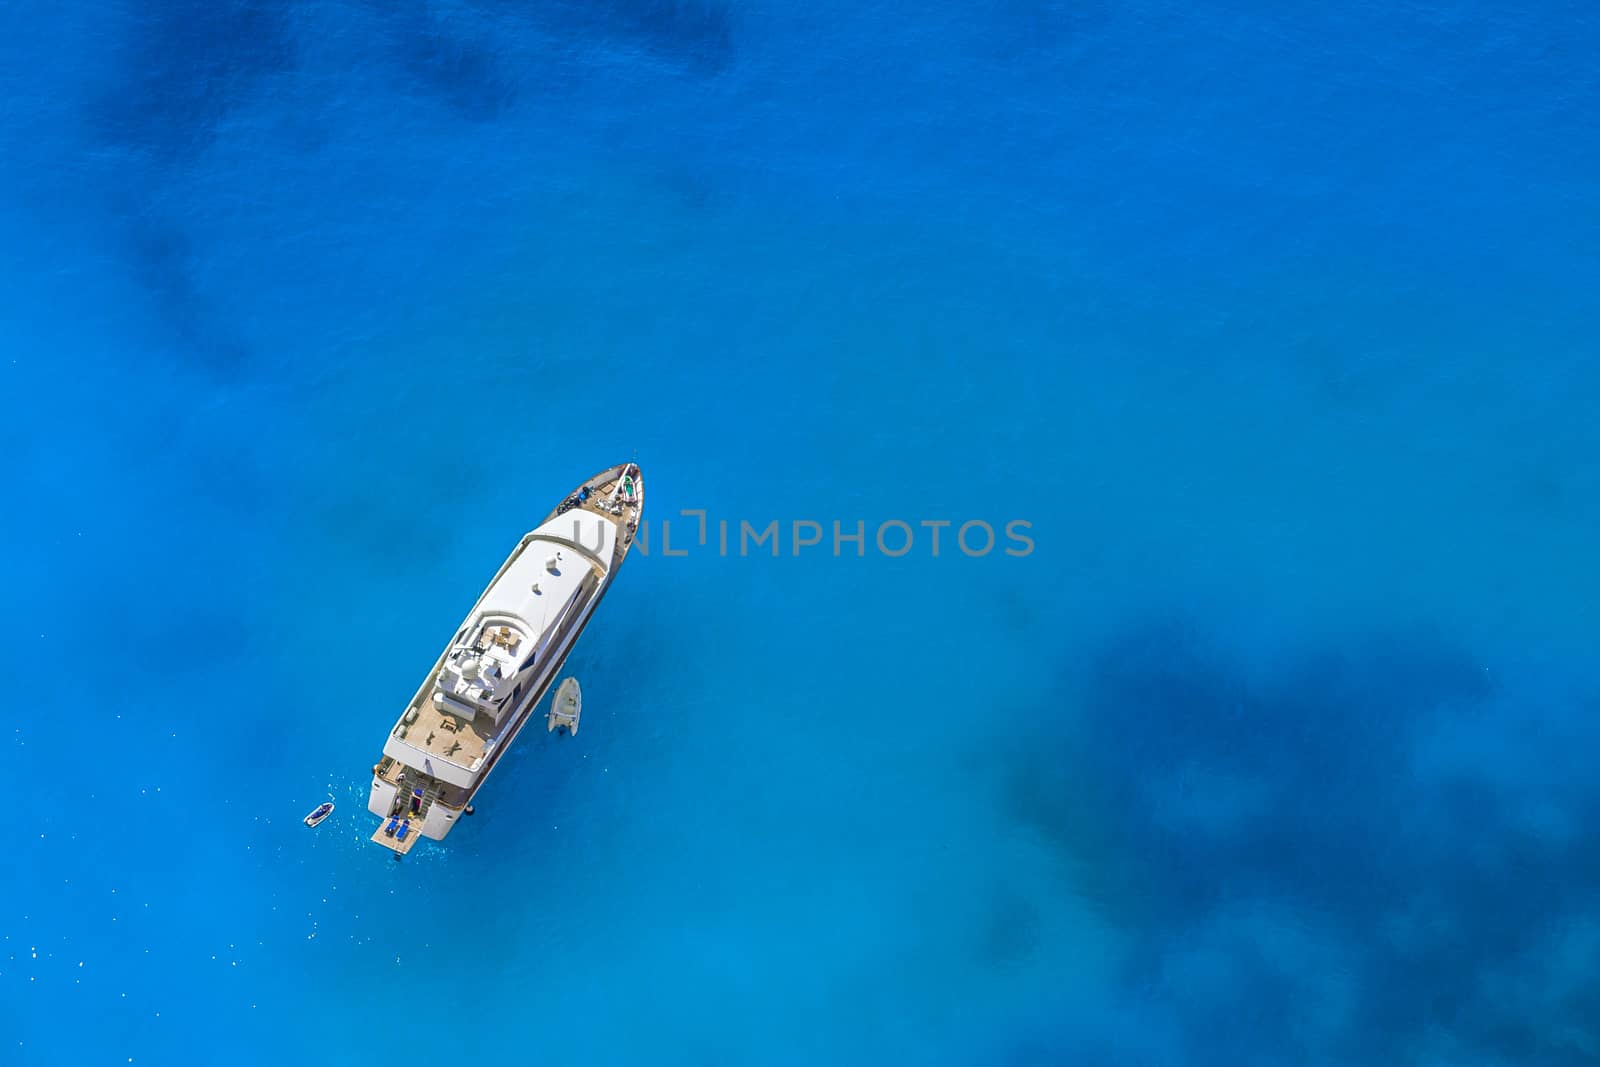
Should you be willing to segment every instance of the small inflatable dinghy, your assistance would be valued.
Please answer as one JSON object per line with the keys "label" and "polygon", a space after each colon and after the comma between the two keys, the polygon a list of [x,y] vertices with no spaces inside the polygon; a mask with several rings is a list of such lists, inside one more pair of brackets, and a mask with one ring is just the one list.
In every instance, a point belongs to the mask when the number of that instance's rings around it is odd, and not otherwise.
{"label": "small inflatable dinghy", "polygon": [[576,677],[569,677],[561,683],[553,699],[547,718],[547,732],[551,732],[564,728],[573,735],[577,734],[581,712],[581,690]]}
{"label": "small inflatable dinghy", "polygon": [[308,827],[314,827],[330,815],[334,809],[334,805],[331,801],[320,804],[304,818],[304,824]]}

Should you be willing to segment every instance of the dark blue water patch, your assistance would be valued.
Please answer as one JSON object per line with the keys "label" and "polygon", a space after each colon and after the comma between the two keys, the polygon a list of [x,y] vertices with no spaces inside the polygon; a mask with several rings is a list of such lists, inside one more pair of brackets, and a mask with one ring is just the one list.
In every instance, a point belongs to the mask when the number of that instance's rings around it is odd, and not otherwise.
{"label": "dark blue water patch", "polygon": [[289,8],[262,0],[169,0],[163,3],[136,5],[129,23],[120,30],[127,36],[122,57],[111,84],[95,97],[91,109],[92,126],[105,141],[167,160],[188,159],[212,143],[219,121],[254,95],[266,78],[295,64],[297,50],[290,28]]}
{"label": "dark blue water patch", "polygon": [[[1568,1063],[1600,1041],[1594,994],[1549,974],[1539,960],[1560,954],[1563,939],[1593,919],[1600,863],[1586,842],[1600,822],[1600,784],[1541,772],[1536,761],[1521,779],[1487,765],[1424,772],[1424,747],[1443,733],[1465,727],[1504,736],[1506,750],[1526,748],[1526,724],[1547,713],[1538,697],[1492,684],[1476,657],[1429,637],[1388,637],[1298,655],[1260,671],[1194,626],[1157,622],[1106,643],[1087,672],[1080,733],[1015,758],[1005,778],[1007,815],[1035,828],[1068,858],[1074,889],[1125,930],[1132,946],[1125,974],[1128,996],[1145,997],[1186,1036],[1192,1062],[1395,1062],[1442,1033],[1472,1055],[1522,1063]],[[1274,959],[1251,915],[1289,924],[1316,959],[1342,960],[1350,1000],[1342,1022],[1320,1032],[1324,976]],[[1554,810],[1571,833],[1543,833],[1530,813]],[[1205,982],[1184,981],[1182,960],[1211,959]],[[1494,991],[1518,989],[1510,1001]]]}
{"label": "dark blue water patch", "polygon": [[390,9],[384,4],[387,25],[392,35],[402,71],[409,83],[424,90],[446,103],[459,117],[474,121],[488,121],[499,117],[518,100],[520,84],[502,54],[488,41],[448,27],[428,8],[419,6]]}
{"label": "dark blue water patch", "polygon": [[632,50],[683,74],[701,78],[720,74],[732,64],[735,52],[732,15],[727,5],[709,0],[614,0],[598,3],[556,0],[530,4],[516,0],[477,0],[443,18],[434,7],[395,9],[374,3],[392,34],[402,72],[410,84],[437,96],[463,118],[480,121],[501,117],[526,93],[541,97],[582,84],[598,50]]}
{"label": "dark blue water patch", "polygon": [[1004,884],[996,884],[985,897],[985,908],[979,931],[976,960],[985,971],[1006,967],[1026,961],[1036,955],[1041,928],[1041,906],[1031,896]]}
{"label": "dark blue water patch", "polygon": [[250,360],[249,346],[216,315],[212,305],[201,291],[196,278],[196,248],[188,229],[137,207],[132,185],[114,194],[124,209],[113,214],[112,233],[128,275],[148,296],[158,335],[150,339],[153,349],[165,353],[170,362],[203,370],[218,380],[233,380],[243,375]]}
{"label": "dark blue water patch", "polygon": [[538,3],[504,0],[498,6],[523,13],[550,33],[566,39],[587,38],[635,47],[690,74],[703,77],[714,76],[729,68],[735,60],[734,17],[729,5],[719,0],[549,0]]}
{"label": "dark blue water patch", "polygon": [[1037,56],[1058,64],[1068,62],[1104,34],[1111,20],[1111,6],[1099,0],[1003,0],[985,7],[988,45],[996,58],[1003,59],[1022,56]]}
{"label": "dark blue water patch", "polygon": [[686,215],[702,217],[718,207],[723,197],[723,188],[713,174],[682,161],[669,163],[656,169],[652,176],[652,187]]}

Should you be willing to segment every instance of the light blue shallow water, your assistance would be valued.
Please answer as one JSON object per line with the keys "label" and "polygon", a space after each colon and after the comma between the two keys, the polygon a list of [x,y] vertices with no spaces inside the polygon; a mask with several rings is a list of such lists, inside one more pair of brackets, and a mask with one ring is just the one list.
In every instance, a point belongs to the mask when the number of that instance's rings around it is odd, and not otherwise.
{"label": "light blue shallow water", "polygon": [[[1581,4],[1355,4],[1292,17],[1258,4],[769,5],[679,1],[266,5],[195,1],[0,10],[0,473],[7,711],[0,762],[0,1063],[720,1063],[1579,1064],[1600,1058],[1595,752],[1596,454],[1596,16]],[[582,476],[636,454],[649,480],[652,554],[630,561],[572,660],[588,711],[578,739],[526,736],[452,839],[396,863],[367,842],[366,773],[396,712],[510,544]],[[1031,555],[930,553],[927,527],[902,559],[878,552],[871,531],[891,520],[1030,522]],[[781,558],[696,545],[683,509],[785,530]],[[865,557],[830,547],[832,521],[868,529]],[[824,546],[790,554],[793,521],[822,523]],[[329,793],[339,810],[315,833],[298,819]]]}

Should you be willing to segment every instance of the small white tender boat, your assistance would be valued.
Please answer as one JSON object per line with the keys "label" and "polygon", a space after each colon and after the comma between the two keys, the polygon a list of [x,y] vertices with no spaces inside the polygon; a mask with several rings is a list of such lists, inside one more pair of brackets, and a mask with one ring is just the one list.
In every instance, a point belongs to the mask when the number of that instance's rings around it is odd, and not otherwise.
{"label": "small white tender boat", "polygon": [[568,677],[560,685],[553,699],[552,704],[547,716],[547,733],[564,727],[574,736],[578,731],[581,708],[581,690],[576,677]]}
{"label": "small white tender boat", "polygon": [[329,816],[334,809],[334,805],[331,801],[320,804],[304,818],[304,824],[308,827],[314,827]]}

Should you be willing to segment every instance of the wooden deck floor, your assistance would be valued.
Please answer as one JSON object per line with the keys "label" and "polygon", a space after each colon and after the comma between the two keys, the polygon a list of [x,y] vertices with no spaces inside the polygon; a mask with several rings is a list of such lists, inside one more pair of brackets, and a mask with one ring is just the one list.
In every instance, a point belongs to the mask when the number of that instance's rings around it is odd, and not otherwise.
{"label": "wooden deck floor", "polygon": [[403,842],[396,837],[389,837],[383,832],[388,824],[388,820],[382,820],[370,840],[395,852],[397,856],[405,856],[422,836],[418,830],[416,823],[413,823]]}

